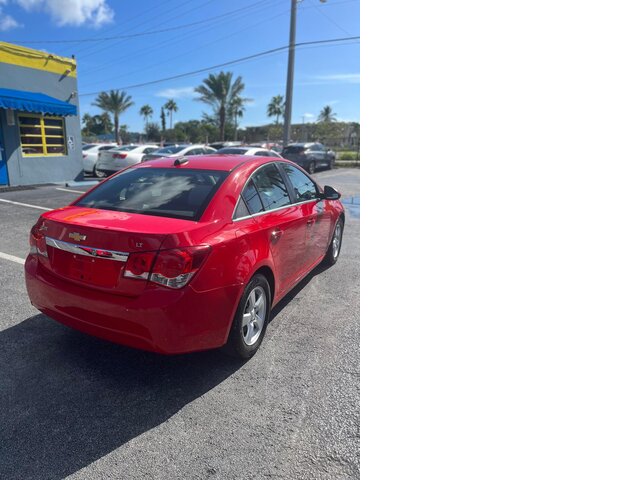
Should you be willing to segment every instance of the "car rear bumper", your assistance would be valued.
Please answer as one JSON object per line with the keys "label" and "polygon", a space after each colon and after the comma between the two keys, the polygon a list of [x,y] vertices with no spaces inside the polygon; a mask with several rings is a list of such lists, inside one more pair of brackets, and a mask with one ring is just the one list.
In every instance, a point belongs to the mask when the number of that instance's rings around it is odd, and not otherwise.
{"label": "car rear bumper", "polygon": [[32,304],[44,314],[65,325],[93,336],[135,348],[166,354],[176,354],[219,347],[225,344],[237,302],[242,291],[241,285],[197,292],[189,285],[183,289],[173,290],[161,287],[147,289],[138,297],[129,297],[107,293],[84,287],[60,278],[41,265],[35,255],[29,255],[25,263],[26,287]]}

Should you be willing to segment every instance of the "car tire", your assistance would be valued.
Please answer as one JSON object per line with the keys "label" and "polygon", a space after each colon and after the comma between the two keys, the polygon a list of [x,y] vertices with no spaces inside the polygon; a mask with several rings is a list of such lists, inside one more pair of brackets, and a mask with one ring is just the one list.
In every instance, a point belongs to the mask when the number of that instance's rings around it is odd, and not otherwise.
{"label": "car tire", "polygon": [[244,359],[249,359],[254,355],[262,343],[270,317],[271,309],[271,293],[269,284],[266,278],[260,274],[256,274],[246,286],[238,306],[224,351],[231,356]]}
{"label": "car tire", "polygon": [[344,220],[341,216],[336,223],[333,234],[326,253],[325,257],[323,261],[325,265],[331,266],[335,264],[338,260],[340,253],[342,244],[342,240],[344,229]]}
{"label": "car tire", "polygon": [[96,178],[97,177],[100,178],[104,178],[107,176],[106,172],[99,170],[98,171],[95,167],[94,169]]}
{"label": "car tire", "polygon": [[316,167],[315,162],[310,162],[308,167],[307,170],[309,174],[314,174],[316,171]]}

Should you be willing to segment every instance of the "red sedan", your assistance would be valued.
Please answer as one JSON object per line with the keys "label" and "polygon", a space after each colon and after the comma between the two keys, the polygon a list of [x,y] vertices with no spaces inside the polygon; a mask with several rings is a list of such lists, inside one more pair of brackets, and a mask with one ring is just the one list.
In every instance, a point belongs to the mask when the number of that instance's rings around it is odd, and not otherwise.
{"label": "red sedan", "polygon": [[339,256],[345,217],[339,193],[329,186],[321,187],[299,167],[288,161],[262,157],[215,155],[150,161],[130,167],[93,188],[70,205],[43,214],[30,232],[30,253],[25,264],[26,285],[32,304],[46,315],[70,327],[110,341],[160,353],[173,354],[226,346],[230,352],[244,358],[250,358],[262,343],[272,308],[320,262],[335,263]]}

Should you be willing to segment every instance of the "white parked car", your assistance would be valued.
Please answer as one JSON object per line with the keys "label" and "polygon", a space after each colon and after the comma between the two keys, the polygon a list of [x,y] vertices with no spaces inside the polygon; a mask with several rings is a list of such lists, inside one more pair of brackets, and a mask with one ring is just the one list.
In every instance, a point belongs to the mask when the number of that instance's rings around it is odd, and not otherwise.
{"label": "white parked car", "polygon": [[215,153],[215,149],[202,144],[188,145],[182,144],[180,145],[175,145],[166,147],[159,149],[152,153],[144,156],[143,161],[152,160],[165,157],[174,158],[185,156],[202,155],[209,155]]}
{"label": "white parked car", "polygon": [[100,152],[112,149],[118,146],[116,143],[112,143],[108,144],[87,144],[82,147],[82,151],[83,159],[82,158],[83,169],[85,173],[96,175],[95,166]]}
{"label": "white parked car", "polygon": [[158,150],[158,146],[146,144],[144,145],[126,145],[106,151],[100,152],[95,168],[97,177],[105,177],[117,172],[127,167],[141,162],[144,156]]}
{"label": "white parked car", "polygon": [[246,146],[248,147],[229,147],[223,148],[218,150],[217,153],[222,154],[248,155],[259,156],[264,156],[278,158],[282,158],[279,154],[274,151],[265,148]]}

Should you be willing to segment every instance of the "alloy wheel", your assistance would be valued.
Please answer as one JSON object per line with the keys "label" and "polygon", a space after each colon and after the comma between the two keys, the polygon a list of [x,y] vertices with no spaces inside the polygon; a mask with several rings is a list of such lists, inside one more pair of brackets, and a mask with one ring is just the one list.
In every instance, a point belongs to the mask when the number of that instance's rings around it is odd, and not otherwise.
{"label": "alloy wheel", "polygon": [[267,304],[265,290],[260,286],[256,286],[250,293],[247,298],[243,312],[242,321],[242,333],[245,344],[251,346],[257,342],[262,332],[266,315]]}
{"label": "alloy wheel", "polygon": [[334,259],[337,259],[340,251],[340,247],[342,235],[342,224],[339,220],[336,225],[334,235],[332,241],[332,254]]}

